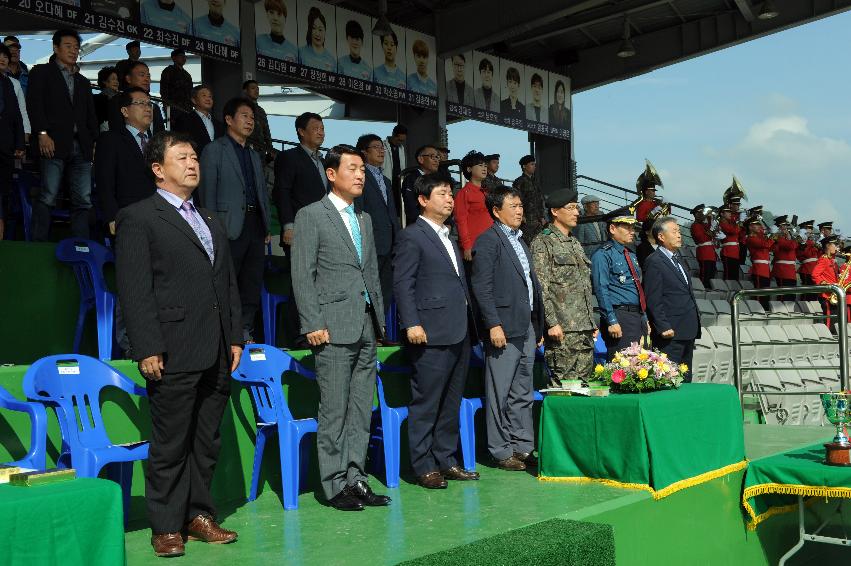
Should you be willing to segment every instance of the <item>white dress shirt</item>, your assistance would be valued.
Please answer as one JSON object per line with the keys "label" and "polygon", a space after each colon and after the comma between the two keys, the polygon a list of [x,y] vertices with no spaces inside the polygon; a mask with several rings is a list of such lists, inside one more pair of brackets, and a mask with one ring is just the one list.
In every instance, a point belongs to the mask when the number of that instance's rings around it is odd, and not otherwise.
{"label": "white dress shirt", "polygon": [[684,271],[682,265],[678,262],[673,261],[673,252],[672,252],[663,246],[658,246],[657,249],[662,251],[662,252],[674,266],[681,274],[685,282],[688,283],[688,277]]}
{"label": "white dress shirt", "polygon": [[207,131],[207,132],[211,142],[215,139],[215,131],[212,116],[196,109],[195,112],[201,119]]}
{"label": "white dress shirt", "polygon": [[421,215],[420,217],[436,232],[441,242],[444,246],[451,260],[457,276],[460,275],[459,269],[455,252],[451,241],[449,238],[450,228],[444,225],[439,225],[425,217]]}
{"label": "white dress shirt", "polygon": [[333,192],[329,192],[328,196],[335,208],[338,212],[352,240],[354,246],[354,240],[352,236],[352,229],[350,223],[350,219],[348,213],[344,210],[350,205]]}

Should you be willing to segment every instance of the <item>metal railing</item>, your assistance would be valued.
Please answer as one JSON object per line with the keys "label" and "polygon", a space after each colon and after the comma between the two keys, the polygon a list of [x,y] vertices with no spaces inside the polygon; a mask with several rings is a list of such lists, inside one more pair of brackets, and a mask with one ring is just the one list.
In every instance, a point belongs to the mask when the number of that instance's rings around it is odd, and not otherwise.
{"label": "metal railing", "polygon": [[[744,413],[744,395],[755,395],[760,397],[771,396],[819,395],[823,393],[834,393],[830,391],[774,391],[768,392],[759,389],[743,388],[743,372],[795,370],[800,369],[793,366],[788,367],[768,366],[754,366],[742,367],[741,332],[739,316],[740,312],[739,305],[740,301],[756,297],[768,297],[798,294],[832,293],[838,298],[836,315],[830,314],[838,319],[837,330],[837,344],[839,348],[839,365],[812,365],[805,368],[819,370],[839,370],[840,384],[841,390],[848,390],[848,339],[846,299],[846,292],[840,285],[817,285],[753,289],[737,291],[730,300],[731,308],[731,327],[734,381]],[[813,319],[813,316],[784,316],[783,320],[804,319]],[[747,345],[761,345],[763,342],[752,342]]]}

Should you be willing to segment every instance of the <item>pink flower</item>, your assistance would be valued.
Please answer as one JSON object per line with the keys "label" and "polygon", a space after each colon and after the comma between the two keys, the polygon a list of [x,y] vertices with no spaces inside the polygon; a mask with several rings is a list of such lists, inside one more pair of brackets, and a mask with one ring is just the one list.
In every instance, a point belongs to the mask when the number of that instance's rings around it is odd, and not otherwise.
{"label": "pink flower", "polygon": [[626,375],[625,371],[622,369],[621,369],[614,371],[611,377],[613,383],[621,383],[624,379]]}

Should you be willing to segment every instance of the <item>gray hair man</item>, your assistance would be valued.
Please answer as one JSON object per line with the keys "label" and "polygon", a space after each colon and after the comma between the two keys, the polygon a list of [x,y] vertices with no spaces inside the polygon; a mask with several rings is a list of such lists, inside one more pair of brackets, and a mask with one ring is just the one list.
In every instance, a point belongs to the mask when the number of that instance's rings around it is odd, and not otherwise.
{"label": "gray hair man", "polygon": [[[608,233],[605,222],[597,220],[590,221],[581,221],[574,230],[574,235],[580,242],[588,258],[592,256],[608,238]],[[580,200],[584,211],[582,218],[589,219],[598,216],[600,212],[599,204],[601,199],[594,195],[586,195]]]}

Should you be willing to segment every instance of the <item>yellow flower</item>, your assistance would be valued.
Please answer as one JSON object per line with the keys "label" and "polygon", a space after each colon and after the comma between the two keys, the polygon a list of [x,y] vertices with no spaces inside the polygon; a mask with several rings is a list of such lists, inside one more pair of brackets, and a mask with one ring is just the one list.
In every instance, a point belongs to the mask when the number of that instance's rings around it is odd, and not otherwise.
{"label": "yellow flower", "polygon": [[663,372],[666,373],[670,372],[671,368],[671,366],[667,364],[664,364],[661,369],[662,369]]}
{"label": "yellow flower", "polygon": [[647,378],[648,374],[648,370],[646,368],[642,368],[638,370],[637,374],[639,378],[639,379],[643,380]]}
{"label": "yellow flower", "polygon": [[605,369],[603,365],[599,364],[597,364],[594,369],[595,374],[598,374],[603,373],[604,369]]}
{"label": "yellow flower", "polygon": [[679,372],[685,374],[688,370],[688,365],[683,363],[679,365]]}
{"label": "yellow flower", "polygon": [[649,359],[649,355],[647,352],[643,351],[639,354],[638,358],[639,360],[644,361],[648,359]]}
{"label": "yellow flower", "polygon": [[668,356],[667,353],[662,352],[660,355],[662,358],[667,359]]}
{"label": "yellow flower", "polygon": [[624,358],[625,359],[621,359],[619,363],[621,367],[626,368],[627,366],[628,368],[630,364],[629,360]]}
{"label": "yellow flower", "polygon": [[615,353],[615,354],[613,357],[612,361],[616,363],[619,363],[621,359],[621,357],[619,353]]}

